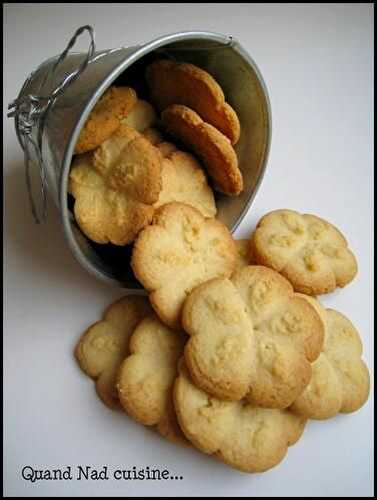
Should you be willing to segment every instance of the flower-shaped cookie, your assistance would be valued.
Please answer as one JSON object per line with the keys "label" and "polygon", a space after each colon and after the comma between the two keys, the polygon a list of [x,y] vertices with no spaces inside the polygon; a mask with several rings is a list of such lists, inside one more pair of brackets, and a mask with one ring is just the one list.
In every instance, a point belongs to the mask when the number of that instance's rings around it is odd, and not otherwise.
{"label": "flower-shaped cookie", "polygon": [[77,223],[86,236],[97,243],[106,243],[110,242],[117,245],[124,245],[133,241],[138,232],[151,221],[154,212],[153,205],[158,199],[161,188],[161,156],[157,149],[151,143],[135,130],[122,123],[117,131],[94,152],[76,157],[71,168],[69,183],[69,191],[75,198],[74,212]]}
{"label": "flower-shaped cookie", "polygon": [[160,434],[174,442],[184,442],[185,440],[177,422],[172,401],[172,387],[177,374],[177,361],[182,356],[185,338],[184,334],[172,331],[158,320],[154,314],[143,320],[135,329],[129,343],[130,354],[123,362],[119,371],[117,385],[120,401],[126,413],[139,422],[148,426],[155,426]]}
{"label": "flower-shaped cookie", "polygon": [[317,309],[322,318],[325,325],[325,337],[323,350],[318,358],[312,365],[312,377],[309,384],[291,407],[292,411],[307,418],[318,419],[326,419],[334,416],[338,413],[349,413],[358,410],[367,400],[369,393],[369,374],[367,366],[361,358],[362,352],[362,344],[359,334],[351,322],[343,314],[331,309],[325,309],[318,301],[311,297],[303,296]]}
{"label": "flower-shaped cookie", "polygon": [[262,472],[278,464],[286,454],[288,446],[295,444],[301,436],[305,426],[306,420],[295,415],[287,410],[268,409],[260,408],[245,402],[224,401],[211,397],[193,384],[185,367],[181,363],[179,376],[176,380],[174,388],[174,402],[179,424],[184,433],[194,446],[203,452],[214,456],[231,466],[245,472]]}
{"label": "flower-shaped cookie", "polygon": [[188,205],[180,203],[169,203],[159,208],[155,213],[152,224],[141,231],[134,245],[131,264],[136,277],[150,293],[149,298],[154,309],[163,322],[174,329],[179,329],[181,310],[184,300],[194,287],[212,278],[220,276],[229,277],[233,271],[236,260],[236,247],[229,231],[224,224],[215,219],[203,217],[199,211]]}
{"label": "flower-shaped cookie", "polygon": [[258,406],[269,408],[286,408],[295,401],[311,379],[311,364],[319,355],[323,345],[324,327],[321,319],[316,311],[306,300],[294,293],[292,286],[286,279],[271,269],[261,266],[247,266],[235,272],[230,280],[221,278],[211,280],[195,288],[185,301],[182,316],[183,329],[192,336],[185,346],[185,361],[195,384],[208,393],[221,399],[238,400],[245,397],[248,401]]}
{"label": "flower-shaped cookie", "polygon": [[115,385],[117,371],[121,363],[129,353],[129,339],[134,329],[140,321],[152,312],[147,298],[135,295],[122,298],[108,307],[101,321],[97,322],[87,329],[76,346],[75,355],[80,366],[85,373],[96,381],[96,389],[99,396],[104,403],[111,408],[120,408],[118,396]]}
{"label": "flower-shaped cookie", "polygon": [[255,259],[258,264],[265,265],[278,271],[289,280],[297,291],[311,295],[323,294],[333,291],[337,286],[343,287],[353,279],[357,272],[357,263],[355,257],[348,247],[346,239],[334,226],[322,219],[313,215],[303,214],[290,210],[277,210],[269,213],[260,220],[254,233],[251,238],[251,248]]}

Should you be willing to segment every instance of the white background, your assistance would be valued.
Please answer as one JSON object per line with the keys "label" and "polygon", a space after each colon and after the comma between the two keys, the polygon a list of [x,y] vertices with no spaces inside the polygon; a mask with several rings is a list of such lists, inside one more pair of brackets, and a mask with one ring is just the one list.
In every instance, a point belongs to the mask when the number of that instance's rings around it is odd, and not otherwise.
{"label": "white background", "polygon": [[[309,424],[301,441],[289,450],[286,460],[266,474],[248,475],[235,471],[195,451],[176,447],[120,414],[112,412],[97,400],[92,382],[79,371],[71,353],[83,329],[100,317],[104,307],[123,293],[98,281],[86,273],[73,258],[64,240],[57,211],[50,203],[47,225],[35,226],[30,213],[25,187],[22,152],[17,142],[12,121],[4,118],[5,257],[4,262],[4,495],[42,495],[67,496],[93,495],[124,496],[139,495],[298,496],[368,496],[373,494],[373,397],[355,414]],[[261,214],[276,208],[290,208],[316,214],[330,220],[344,232],[358,259],[360,272],[354,282],[344,289],[323,297],[323,303],[348,315],[359,330],[364,344],[364,357],[373,374],[373,10],[372,4],[281,4],[183,4],[98,4],[5,5],[4,28],[4,104],[16,97],[26,76],[44,60],[60,52],[78,26],[89,23],[95,27],[98,49],[141,43],[167,33],[193,29],[214,31],[235,36],[256,61],[266,81],[271,99],[273,123],[272,147],[266,174],[254,203],[238,231],[236,236],[248,236]],[[184,476],[182,481],[156,482],[84,481],[29,483],[21,479],[20,471],[25,464],[38,468],[80,464],[124,468],[150,466],[167,467],[172,473]]]}

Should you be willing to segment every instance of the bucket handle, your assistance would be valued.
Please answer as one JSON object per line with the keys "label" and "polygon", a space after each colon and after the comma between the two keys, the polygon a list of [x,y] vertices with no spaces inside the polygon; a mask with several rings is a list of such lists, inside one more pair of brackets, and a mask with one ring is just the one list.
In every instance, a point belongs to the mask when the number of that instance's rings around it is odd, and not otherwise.
{"label": "bucket handle", "polygon": [[[42,155],[42,138],[44,125],[47,114],[55,99],[63,93],[82,73],[86,68],[92,59],[95,52],[95,46],[94,31],[93,27],[88,24],[77,29],[64,50],[51,68],[46,74],[40,88],[41,92],[48,79],[52,77],[59,66],[65,59],[78,38],[83,32],[87,31],[90,38],[90,42],[87,53],[85,58],[78,68],[73,72],[60,81],[51,93],[47,95],[25,95],[11,102],[8,107],[9,112],[6,116],[15,118],[17,127],[24,152],[24,158],[26,185],[30,203],[31,210],[36,224],[46,221],[47,209],[47,203],[46,188],[47,184],[46,169]],[[31,184],[30,168],[32,163],[32,154],[39,168],[40,186],[42,202],[40,214],[38,214]]]}

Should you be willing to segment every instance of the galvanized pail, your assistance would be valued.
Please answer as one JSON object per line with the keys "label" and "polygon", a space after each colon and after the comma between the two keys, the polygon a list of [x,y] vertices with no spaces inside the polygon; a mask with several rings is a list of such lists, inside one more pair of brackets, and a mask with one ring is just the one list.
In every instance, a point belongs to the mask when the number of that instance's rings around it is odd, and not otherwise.
{"label": "galvanized pail", "polygon": [[[146,44],[100,51],[95,50],[93,29],[89,26],[84,26],[77,31],[63,53],[44,62],[27,78],[18,97],[10,106],[9,116],[14,116],[17,134],[25,155],[25,164],[32,211],[38,223],[45,215],[45,185],[60,211],[65,236],[72,252],[83,267],[101,279],[129,289],[140,288],[129,266],[130,246],[122,247],[95,244],[86,238],[75,223],[72,210],[72,201],[67,194],[67,183],[74,147],[80,131],[96,102],[111,84],[130,85],[136,89],[139,97],[148,99],[143,77],[145,65],[157,58],[166,57],[195,64],[207,70],[219,83],[223,89],[227,100],[236,111],[241,122],[241,137],[235,148],[244,180],[245,189],[238,197],[232,197],[216,194],[218,216],[233,232],[241,221],[254,198],[266,167],[271,137],[271,117],[268,93],[262,77],[252,58],[233,37],[207,32],[195,31],[183,32],[162,36]],[[30,168],[39,168],[42,199],[42,214],[38,215],[30,184]],[[69,52],[77,37],[87,31],[91,39],[87,54]]]}

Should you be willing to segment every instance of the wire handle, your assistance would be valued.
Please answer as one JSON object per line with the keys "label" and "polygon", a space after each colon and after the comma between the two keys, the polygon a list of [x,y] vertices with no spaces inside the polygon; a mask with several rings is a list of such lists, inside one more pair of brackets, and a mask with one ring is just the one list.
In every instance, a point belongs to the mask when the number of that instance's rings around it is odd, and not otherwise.
{"label": "wire handle", "polygon": [[[47,201],[46,190],[47,186],[46,167],[42,155],[42,138],[44,125],[47,114],[55,99],[63,93],[82,73],[86,68],[92,59],[95,52],[95,46],[94,31],[93,27],[88,24],[77,29],[65,49],[60,55],[49,71],[46,74],[40,88],[41,93],[46,83],[55,73],[60,64],[65,60],[70,50],[75,44],[77,39],[83,32],[87,31],[90,38],[90,42],[87,53],[85,58],[78,68],[60,81],[51,93],[47,95],[35,95],[31,94],[25,95],[11,102],[8,107],[9,112],[7,116],[16,120],[24,152],[25,173],[26,183],[31,209],[35,221],[38,225],[46,220],[47,212]],[[39,215],[32,190],[30,172],[33,161],[33,157],[39,168],[40,187],[41,195],[41,206]]]}

